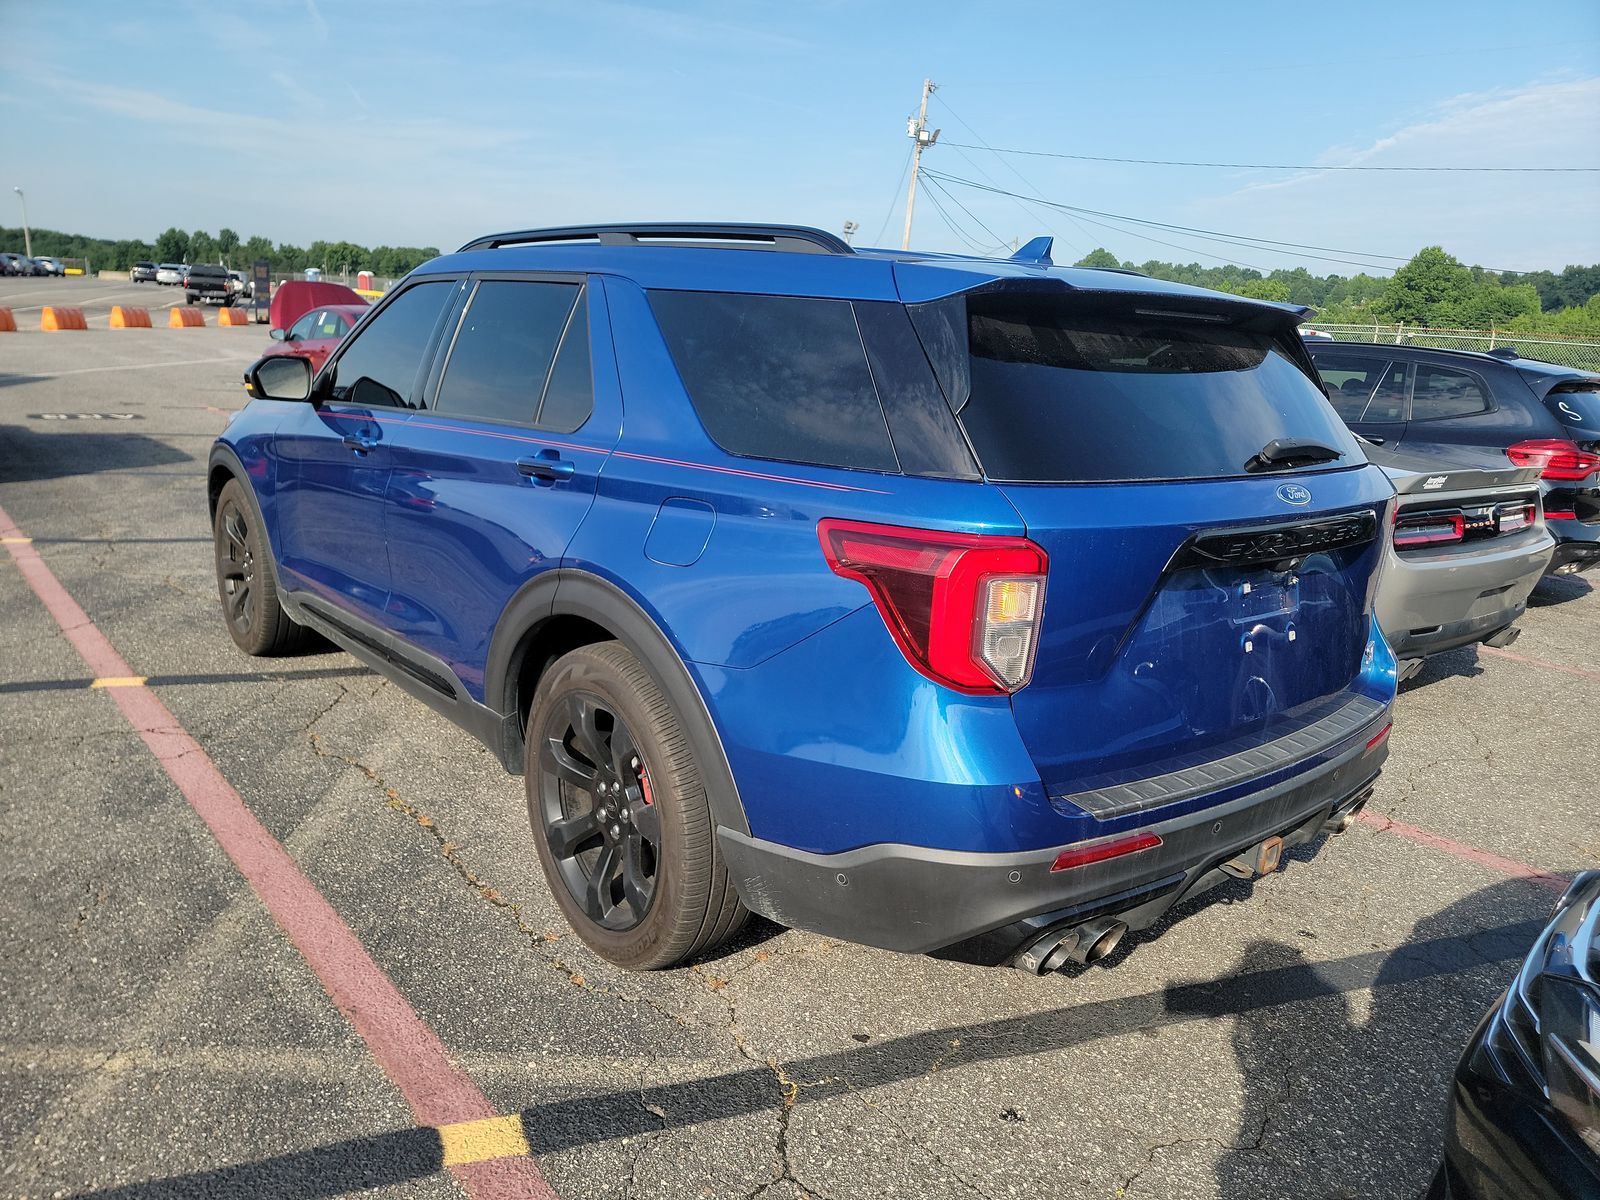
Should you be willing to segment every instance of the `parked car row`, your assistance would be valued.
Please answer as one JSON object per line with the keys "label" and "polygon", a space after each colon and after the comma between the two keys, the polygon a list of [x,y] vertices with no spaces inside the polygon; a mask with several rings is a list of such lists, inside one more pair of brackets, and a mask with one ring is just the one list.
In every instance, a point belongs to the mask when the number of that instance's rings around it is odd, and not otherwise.
{"label": "parked car row", "polygon": [[128,275],[133,283],[152,282],[162,285],[184,287],[186,303],[215,303],[225,307],[230,306],[240,299],[254,296],[253,284],[241,273],[215,264],[156,263],[142,260],[135,263]]}
{"label": "parked car row", "polygon": [[[723,944],[753,910],[781,924],[881,947],[1044,971],[1094,960],[1214,883],[1278,871],[1288,849],[1346,829],[1369,800],[1385,759],[1399,674],[1425,655],[1477,640],[1508,641],[1536,583],[1600,476],[1587,420],[1594,379],[1500,356],[1457,372],[1488,383],[1509,371],[1533,399],[1494,393],[1470,413],[1451,382],[1394,349],[1301,340],[1302,310],[1103,269],[1053,267],[1043,238],[1006,260],[854,249],[833,235],[796,226],[650,225],[519,231],[486,237],[418,268],[338,338],[319,369],[305,342],[335,338],[330,308],[308,308],[246,376],[252,399],[214,444],[207,479],[218,587],[228,633],[247,654],[277,655],[320,633],[472,733],[524,782],[536,856],[570,926],[599,956],[634,970],[671,966]],[[1595,1111],[1594,899],[1576,883],[1533,972],[1565,971],[1571,982],[1540,984],[1528,1052],[1562,1078],[1553,1121]],[[1451,1196],[1533,1194],[1527,1187],[1491,1190],[1472,1119],[1460,1121]],[[1476,415],[1503,420],[1465,463],[1413,431]],[[1362,427],[1380,394],[1394,416],[1385,431]]]}
{"label": "parked car row", "polygon": [[7,252],[0,254],[0,275],[15,276],[65,276],[65,268],[61,260],[52,256],[37,256],[29,257],[23,254]]}

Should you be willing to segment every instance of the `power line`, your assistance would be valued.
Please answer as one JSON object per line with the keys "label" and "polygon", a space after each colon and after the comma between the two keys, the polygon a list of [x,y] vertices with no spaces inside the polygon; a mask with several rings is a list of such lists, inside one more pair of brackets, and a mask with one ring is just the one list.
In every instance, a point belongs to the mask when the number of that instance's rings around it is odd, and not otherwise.
{"label": "power line", "polygon": [[[1276,249],[1293,257],[1332,262],[1361,267],[1365,269],[1389,271],[1395,268],[1375,263],[1306,252],[1310,250],[1330,250],[1334,253],[1361,254],[1367,258],[1391,258],[1398,262],[1408,261],[1397,256],[1367,255],[1360,251],[1340,251],[1336,249],[1229,234],[1160,222],[1063,204],[1038,197],[1031,197],[1036,203],[1073,212],[1093,224],[1098,224],[1092,217],[1192,235],[1207,240],[1247,249],[1264,250]],[[927,177],[987,191],[998,190],[972,180],[926,171]],[[1166,242],[1134,232],[1135,236],[1195,253],[1203,253],[1195,248]],[[1222,256],[1206,255],[1232,261]],[[1235,265],[1254,266],[1244,262]],[[1134,231],[1118,230],[1126,234]]]}
{"label": "power line", "polygon": [[[987,143],[980,133],[968,122],[941,96],[934,97],[946,111],[987,149]],[[998,185],[997,181],[958,144],[948,143],[952,147],[987,180]],[[999,162],[1030,189],[1036,193],[1039,189],[1008,161],[1000,157]],[[1022,200],[1012,196],[1013,204],[1033,220],[1040,219]],[[1060,214],[1065,216],[1088,241],[1096,241],[1071,214]],[[1082,255],[1089,253],[1070,239],[1063,239]],[[1053,235],[1060,236],[1050,222],[1046,221],[1045,226]]]}
{"label": "power line", "polygon": [[993,239],[992,245],[1003,250],[1007,247],[1007,243],[985,224],[956,196],[943,187],[931,172],[925,172],[925,176],[930,186],[936,188],[940,191],[967,215],[973,222]]}
{"label": "power line", "polygon": [[874,244],[881,244],[883,236],[898,204],[900,190],[912,157],[912,150],[908,148],[907,153],[897,180],[886,215],[874,240]]}
{"label": "power line", "polygon": [[953,143],[947,141],[946,145],[988,150],[998,155],[1011,155],[1121,164],[1187,167],[1299,171],[1356,171],[1379,172],[1459,173],[1600,173],[1600,167],[1515,167],[1493,166],[1427,166],[1290,164],[1193,161],[1113,157]]}
{"label": "power line", "polygon": [[983,247],[957,225],[931,186],[925,195],[947,228],[969,248],[973,253],[983,256],[991,255],[993,247]]}

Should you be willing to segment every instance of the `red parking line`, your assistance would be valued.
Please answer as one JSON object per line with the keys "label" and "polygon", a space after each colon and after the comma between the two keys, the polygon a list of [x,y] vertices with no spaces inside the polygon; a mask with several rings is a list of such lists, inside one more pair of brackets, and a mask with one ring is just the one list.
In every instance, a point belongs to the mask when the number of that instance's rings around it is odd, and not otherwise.
{"label": "red parking line", "polygon": [[[420,1124],[436,1126],[497,1115],[478,1087],[450,1061],[445,1047],[371,957],[357,937],[252,812],[202,749],[150,688],[140,686],[105,689],[248,882],[366,1044],[373,1057],[401,1091]],[[136,674],[65,589],[29,542],[5,543],[20,572],[74,648],[97,677],[127,677]],[[449,1168],[475,1200],[556,1199],[556,1194],[530,1158],[510,1158]],[[0,508],[0,538],[23,538],[23,534]]]}
{"label": "red parking line", "polygon": [[1378,830],[1385,831],[1509,876],[1524,879],[1559,892],[1564,892],[1569,883],[1567,879],[1522,863],[1365,809],[1356,816],[1359,821]]}
{"label": "red parking line", "polygon": [[1498,648],[1481,645],[1477,648],[1479,653],[1538,667],[1544,669],[1573,675],[1593,681],[1600,682],[1600,672],[1551,662],[1541,659],[1522,655]]}

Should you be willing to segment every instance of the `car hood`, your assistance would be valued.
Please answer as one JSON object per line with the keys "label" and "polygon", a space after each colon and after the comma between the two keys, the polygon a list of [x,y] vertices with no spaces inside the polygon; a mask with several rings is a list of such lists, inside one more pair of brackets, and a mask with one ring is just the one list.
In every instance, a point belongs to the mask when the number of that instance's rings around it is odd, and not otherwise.
{"label": "car hood", "polygon": [[1536,483],[1540,475],[1538,466],[1516,467],[1500,452],[1453,446],[1441,454],[1421,447],[1399,451],[1368,444],[1362,446],[1369,460],[1382,469],[1400,496],[1484,490]]}

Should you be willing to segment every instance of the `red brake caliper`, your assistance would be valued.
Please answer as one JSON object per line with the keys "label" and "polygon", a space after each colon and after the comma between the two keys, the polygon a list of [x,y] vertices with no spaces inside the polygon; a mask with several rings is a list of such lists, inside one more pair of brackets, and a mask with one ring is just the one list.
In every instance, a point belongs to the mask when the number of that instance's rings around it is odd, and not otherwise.
{"label": "red brake caliper", "polygon": [[641,766],[637,773],[643,800],[646,805],[653,805],[653,797],[650,782],[646,770]]}

